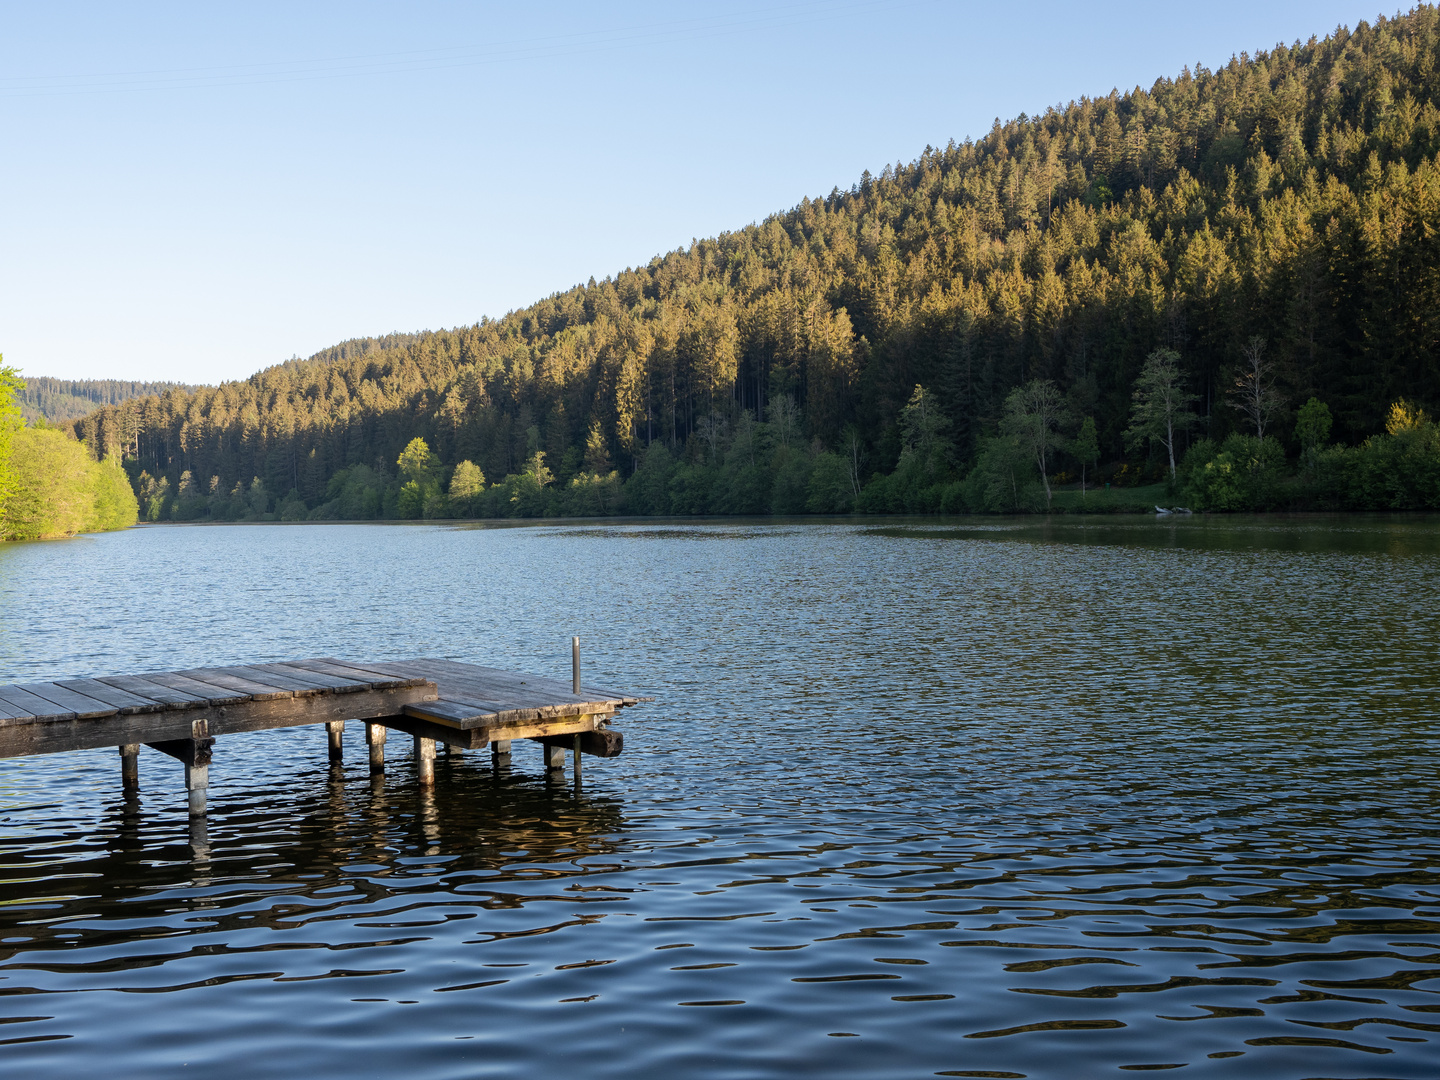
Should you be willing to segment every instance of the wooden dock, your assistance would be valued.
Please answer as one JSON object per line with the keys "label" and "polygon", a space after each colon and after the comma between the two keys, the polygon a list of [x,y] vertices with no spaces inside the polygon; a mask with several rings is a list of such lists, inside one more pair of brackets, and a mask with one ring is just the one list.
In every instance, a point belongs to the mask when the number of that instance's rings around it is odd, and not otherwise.
{"label": "wooden dock", "polygon": [[542,743],[546,772],[563,769],[566,750],[573,751],[577,780],[582,752],[610,758],[622,751],[622,735],[608,726],[618,710],[647,699],[580,685],[577,638],[572,683],[439,659],[362,662],[329,658],[0,685],[0,758],[118,746],[124,790],[138,791],[138,751],[142,743],[184,762],[191,815],[204,814],[213,744],[221,735],[313,724],[326,724],[330,761],[340,762],[345,721],[365,722],[371,772],[382,772],[387,732],[392,729],[411,735],[420,783],[433,784],[436,743],[467,751],[489,746],[498,761],[509,758],[512,740],[527,739]]}

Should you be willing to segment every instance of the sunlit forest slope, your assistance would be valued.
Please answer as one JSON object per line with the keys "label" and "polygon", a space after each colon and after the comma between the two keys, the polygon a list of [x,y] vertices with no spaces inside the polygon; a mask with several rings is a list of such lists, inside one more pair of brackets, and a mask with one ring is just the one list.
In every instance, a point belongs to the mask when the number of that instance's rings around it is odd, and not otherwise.
{"label": "sunlit forest slope", "polygon": [[[1155,350],[1172,349],[1197,419],[1180,429],[1176,457],[1202,438],[1217,446],[1234,431],[1269,436],[1298,470],[1297,410],[1312,397],[1327,409],[1326,441],[1351,446],[1386,432],[1392,404],[1404,397],[1412,411],[1440,404],[1440,14],[1425,4],[1407,14],[1155,81],[996,124],[983,138],[934,148],[776,215],[465,328],[351,343],[235,382],[107,405],[74,424],[97,455],[121,451],[154,516],[413,516],[463,511],[558,512],[570,504],[525,492],[590,484],[598,511],[750,511],[866,508],[865,484],[894,470],[930,431],[940,481],[961,482],[1001,428],[1008,398],[1018,386],[1049,382],[1061,397],[1066,438],[1093,416],[1100,476],[1161,477],[1165,448],[1127,438],[1138,374]],[[1278,408],[1267,432],[1252,430],[1228,398],[1258,338]],[[463,461],[470,466],[456,502],[400,493],[405,482],[445,494]],[[1079,468],[1061,446],[1043,467],[1062,483]],[[911,409],[919,385],[937,419],[918,426]],[[869,509],[938,508],[931,500],[870,501]],[[513,478],[503,505],[475,501],[504,477]],[[815,499],[814,469],[825,468],[832,494]],[[416,437],[430,456],[396,464]],[[631,479],[650,459],[659,472],[642,486]],[[974,493],[951,498],[947,508],[978,508]]]}

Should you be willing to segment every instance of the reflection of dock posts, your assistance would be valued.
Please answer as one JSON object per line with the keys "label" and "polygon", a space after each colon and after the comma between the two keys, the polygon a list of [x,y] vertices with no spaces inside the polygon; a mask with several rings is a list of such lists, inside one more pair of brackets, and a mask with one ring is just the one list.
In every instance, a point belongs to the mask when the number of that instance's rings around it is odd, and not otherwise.
{"label": "reflection of dock posts", "polygon": [[419,784],[423,786],[429,786],[434,784],[435,748],[435,739],[414,736],[414,753]]}
{"label": "reflection of dock posts", "polygon": [[203,816],[206,811],[206,797],[208,785],[208,769],[211,759],[214,740],[208,733],[208,720],[200,719],[191,722],[191,737],[147,743],[151,747],[179,760],[185,765],[190,816]]}
{"label": "reflection of dock posts", "polygon": [[331,763],[343,763],[343,737],[345,725],[345,720],[326,721],[326,727],[328,739],[328,758]]}
{"label": "reflection of dock posts", "polygon": [[202,863],[208,862],[210,851],[208,840],[208,831],[206,818],[203,814],[193,815],[189,818],[188,839],[192,854],[196,861]]}
{"label": "reflection of dock posts", "polygon": [[122,790],[126,796],[139,792],[138,761],[139,744],[124,744],[119,747],[122,770]]}
{"label": "reflection of dock posts", "polygon": [[388,729],[380,722],[366,722],[366,737],[369,750],[369,757],[370,773],[375,774],[383,774],[385,761],[384,748]]}
{"label": "reflection of dock posts", "polygon": [[[580,638],[576,635],[572,640],[572,693],[579,697],[581,690]],[[581,778],[581,735],[577,732],[574,737],[573,744],[573,772],[574,780],[578,784]],[[560,750],[560,767],[563,768],[563,750]],[[547,759],[550,750],[547,746]]]}

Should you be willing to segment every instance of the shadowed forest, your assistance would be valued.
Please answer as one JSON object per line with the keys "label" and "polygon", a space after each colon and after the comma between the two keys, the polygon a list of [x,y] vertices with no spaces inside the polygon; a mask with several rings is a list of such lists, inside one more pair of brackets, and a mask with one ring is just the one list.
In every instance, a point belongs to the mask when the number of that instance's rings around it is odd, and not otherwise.
{"label": "shadowed forest", "polygon": [[985,138],[936,148],[756,223],[466,328],[352,341],[219,387],[180,388],[99,408],[71,425],[97,459],[122,458],[148,520],[741,513],[1001,511],[1103,507],[1116,490],[1213,509],[1434,507],[1440,504],[1440,435],[1428,415],[1440,401],[1440,13],[1425,4],[1406,14],[1137,87],[996,124]]}

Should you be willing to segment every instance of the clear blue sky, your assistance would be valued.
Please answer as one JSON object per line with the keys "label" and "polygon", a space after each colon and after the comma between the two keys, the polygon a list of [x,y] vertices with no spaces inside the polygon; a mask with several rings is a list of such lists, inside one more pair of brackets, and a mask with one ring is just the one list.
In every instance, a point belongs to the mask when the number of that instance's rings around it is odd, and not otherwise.
{"label": "clear blue sky", "polygon": [[648,3],[0,4],[0,352],[24,374],[218,382],[356,336],[472,323],[774,212],[947,142],[986,134],[993,120],[1152,81],[1199,62],[1214,68],[1230,57],[1375,18],[1370,0],[1171,3],[774,2]]}

